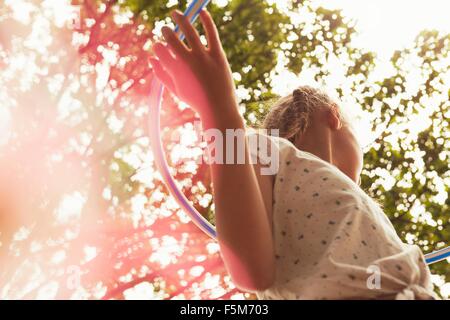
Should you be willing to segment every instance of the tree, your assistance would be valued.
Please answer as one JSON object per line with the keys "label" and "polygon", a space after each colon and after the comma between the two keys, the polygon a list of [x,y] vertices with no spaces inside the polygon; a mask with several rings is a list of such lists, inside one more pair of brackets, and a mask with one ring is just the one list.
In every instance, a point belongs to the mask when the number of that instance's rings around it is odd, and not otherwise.
{"label": "tree", "polygon": [[[12,121],[8,143],[1,148],[1,180],[15,182],[0,187],[0,259],[6,267],[0,270],[0,296],[33,298],[38,296],[122,299],[128,289],[145,285],[156,297],[215,298],[243,297],[229,281],[216,244],[192,225],[170,197],[152,163],[147,128],[148,95],[153,75],[148,63],[152,39],[172,8],[164,0],[97,0],[73,1],[81,10],[81,24],[75,31],[59,25],[32,0],[29,24],[16,19],[12,5],[1,5],[0,30],[13,30],[14,33],[0,32],[0,95]],[[256,126],[267,111],[271,99],[276,98],[270,78],[274,75],[279,54],[286,58],[288,69],[296,74],[313,69],[317,82],[325,84],[332,73],[330,58],[341,61],[346,82],[337,92],[343,97],[350,97],[374,117],[373,129],[382,134],[366,153],[362,187],[373,197],[378,199],[404,239],[429,251],[449,242],[448,216],[448,119],[449,105],[448,62],[449,36],[430,31],[422,33],[410,48],[396,53],[391,60],[395,73],[384,79],[373,79],[372,72],[377,63],[375,54],[353,46],[354,23],[337,11],[314,7],[309,1],[292,1],[289,15],[275,6],[260,0],[233,0],[220,7],[213,1],[209,8],[219,29],[235,77],[244,114],[249,126]],[[200,144],[190,141],[175,143],[173,138],[180,135],[189,138],[196,115],[166,92],[162,117],[164,144],[176,178],[186,195],[203,215],[214,221],[209,171],[205,165],[195,166],[195,160],[201,152]],[[418,132],[406,126],[412,118],[432,109],[430,126]],[[36,37],[37,21],[47,21],[49,27],[40,33],[52,35],[37,46],[30,45]],[[433,272],[446,278],[450,275],[448,263],[432,266]],[[396,182],[388,186],[384,181],[388,173]],[[13,57],[22,57],[29,65],[21,66]],[[419,85],[411,71],[423,74]],[[293,19],[296,13],[309,19]],[[184,8],[187,1],[179,1],[179,7]]]}

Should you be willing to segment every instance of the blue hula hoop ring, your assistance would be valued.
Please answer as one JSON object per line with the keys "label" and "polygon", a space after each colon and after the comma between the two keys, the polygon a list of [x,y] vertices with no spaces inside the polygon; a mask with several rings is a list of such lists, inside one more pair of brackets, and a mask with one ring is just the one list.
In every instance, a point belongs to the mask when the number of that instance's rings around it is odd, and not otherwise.
{"label": "blue hula hoop ring", "polygon": [[[160,128],[160,112],[162,103],[162,99],[164,91],[164,86],[155,76],[151,85],[149,120],[149,132],[151,145],[154,157],[155,164],[161,175],[164,182],[172,195],[180,206],[188,215],[197,226],[205,233],[212,238],[216,240],[217,236],[215,227],[195,209],[178,187],[170,172],[166,159],[164,150],[162,146]],[[194,0],[183,14],[188,17],[190,22],[194,23],[198,17],[202,9],[208,5],[211,0]],[[425,255],[427,264],[432,264],[446,259],[450,257],[450,247],[445,248]],[[180,31],[178,25],[174,30],[179,35],[180,39],[184,39],[184,35]]]}

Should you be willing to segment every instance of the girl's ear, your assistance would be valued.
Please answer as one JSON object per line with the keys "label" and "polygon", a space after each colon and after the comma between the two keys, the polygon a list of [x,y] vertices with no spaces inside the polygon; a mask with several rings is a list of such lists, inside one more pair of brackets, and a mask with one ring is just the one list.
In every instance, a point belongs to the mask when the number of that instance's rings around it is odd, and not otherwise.
{"label": "girl's ear", "polygon": [[336,113],[332,110],[327,110],[326,112],[326,116],[328,124],[332,130],[339,130],[343,127],[343,123],[342,122]]}

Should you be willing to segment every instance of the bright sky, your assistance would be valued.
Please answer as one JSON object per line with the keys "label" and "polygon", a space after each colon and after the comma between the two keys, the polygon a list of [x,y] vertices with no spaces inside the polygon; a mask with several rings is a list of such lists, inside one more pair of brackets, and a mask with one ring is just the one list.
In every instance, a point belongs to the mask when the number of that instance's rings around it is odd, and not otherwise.
{"label": "bright sky", "polygon": [[[377,53],[379,59],[376,71],[377,78],[389,75],[390,68],[389,59],[394,51],[412,45],[416,36],[424,29],[436,29],[450,34],[449,14],[450,10],[450,1],[445,0],[316,0],[310,0],[314,6],[321,6],[332,9],[342,9],[345,16],[356,20],[356,27],[358,34],[354,39],[354,45]],[[280,95],[289,94],[298,84],[307,84],[316,86],[313,76],[308,70],[304,70],[300,75],[295,75],[285,70],[283,61],[279,61],[279,66],[277,67],[278,75],[274,77],[273,90]],[[370,125],[370,120],[356,108],[352,101],[341,101],[343,109],[348,109],[354,125],[363,146],[369,145],[377,135],[377,133],[367,135],[367,129]],[[343,87],[338,60],[337,64],[333,66],[334,73],[326,82],[327,93],[333,94],[333,89]],[[287,0],[272,0],[279,5],[281,9],[286,9]],[[421,128],[427,124],[421,121]]]}
{"label": "bright sky", "polygon": [[345,15],[357,19],[357,25],[360,33],[358,40],[361,45],[378,53],[381,59],[387,57],[395,50],[404,46],[408,46],[419,32],[424,29],[438,29],[446,32],[450,32],[449,12],[450,12],[450,1],[446,0],[348,0],[314,0],[312,1],[328,8],[342,8]]}
{"label": "bright sky", "polygon": [[[377,53],[379,58],[384,62],[389,59],[394,51],[411,45],[419,32],[425,29],[436,29],[450,34],[450,24],[449,19],[450,5],[450,1],[446,0],[363,0],[313,0],[313,2],[328,8],[338,8],[343,9],[343,14],[357,20],[357,29],[359,34],[355,39],[355,44],[368,49]],[[367,139],[364,143],[372,139]],[[379,65],[384,66],[383,62]]]}

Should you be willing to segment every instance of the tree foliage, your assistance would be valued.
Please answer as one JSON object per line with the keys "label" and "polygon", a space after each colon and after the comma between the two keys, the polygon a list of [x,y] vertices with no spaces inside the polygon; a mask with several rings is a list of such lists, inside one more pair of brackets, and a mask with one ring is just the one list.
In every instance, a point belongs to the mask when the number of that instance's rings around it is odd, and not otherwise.
{"label": "tree foliage", "polygon": [[[168,2],[163,0],[73,0],[81,9],[81,24],[74,30],[53,24],[54,17],[46,15],[37,2],[28,0],[32,7],[28,23],[17,19],[11,6],[0,7],[0,94],[4,108],[12,119],[7,144],[0,144],[0,243],[0,297],[74,297],[120,299],[132,288],[148,288],[158,298],[218,298],[243,297],[229,281],[215,243],[194,227],[169,195],[153,165],[147,130],[148,96],[153,75],[148,63],[152,42],[162,23],[170,23]],[[341,97],[350,99],[372,117],[372,129],[380,135],[366,151],[361,187],[380,202],[402,238],[407,242],[417,244],[426,252],[445,246],[450,241],[449,213],[449,35],[433,31],[423,31],[408,48],[395,52],[391,60],[392,73],[381,78],[373,75],[379,62],[374,53],[354,46],[355,24],[339,11],[317,7],[308,1],[291,1],[289,13],[281,11],[273,4],[259,0],[232,0],[222,6],[213,1],[210,7],[235,77],[244,116],[250,126],[257,126],[275,96],[272,80],[280,55],[286,59],[286,68],[294,73],[313,72],[316,81],[324,86],[335,71],[333,61],[339,61],[345,80],[336,90]],[[180,143],[178,137],[188,137],[198,117],[166,92],[162,117],[164,143],[175,177],[186,195],[200,212],[213,221],[213,206],[208,166],[194,164],[201,151],[201,146],[190,140]],[[449,263],[432,265],[432,271],[446,281],[450,275]],[[48,28],[39,33],[37,21],[48,21]],[[429,119],[427,127],[418,127],[417,118]],[[186,1],[178,1],[177,7],[185,9]],[[37,32],[41,43],[32,45]],[[81,203],[79,210],[69,209]]]}

